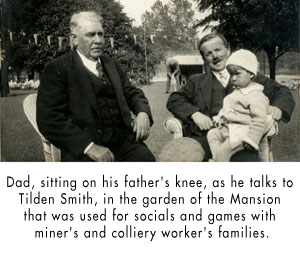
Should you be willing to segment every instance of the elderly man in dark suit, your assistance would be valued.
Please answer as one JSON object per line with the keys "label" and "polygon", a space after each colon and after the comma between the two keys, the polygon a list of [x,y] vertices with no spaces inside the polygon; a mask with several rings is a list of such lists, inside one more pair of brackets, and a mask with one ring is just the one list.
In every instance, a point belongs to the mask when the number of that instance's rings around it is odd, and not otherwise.
{"label": "elderly man in dark suit", "polygon": [[71,34],[71,39],[74,49],[68,54],[56,59],[46,67],[42,77],[37,99],[37,121],[40,132],[51,142],[61,150],[62,161],[155,161],[154,156],[143,142],[148,136],[153,122],[148,101],[141,90],[132,86],[124,73],[116,62],[107,56],[103,55],[103,48],[105,43],[102,17],[93,12],[81,12],[73,15],[70,22]]}
{"label": "elderly man in dark suit", "polygon": [[[199,43],[199,50],[210,71],[204,74],[199,74],[191,76],[187,84],[177,92],[172,93],[167,101],[167,109],[183,122],[183,135],[197,140],[201,145],[203,149],[204,162],[211,158],[211,154],[207,140],[207,133],[213,126],[212,116],[217,115],[222,106],[224,97],[234,90],[230,81],[230,77],[225,67],[226,62],[230,54],[230,49],[226,40],[222,34],[210,34],[203,37]],[[264,86],[264,93],[270,100],[269,114],[277,121],[281,120],[285,122],[289,122],[295,104],[291,93],[288,88],[281,85],[275,81],[268,78],[263,75],[258,73],[254,81]],[[248,151],[244,150],[233,155],[231,161],[259,161],[258,152]]]}

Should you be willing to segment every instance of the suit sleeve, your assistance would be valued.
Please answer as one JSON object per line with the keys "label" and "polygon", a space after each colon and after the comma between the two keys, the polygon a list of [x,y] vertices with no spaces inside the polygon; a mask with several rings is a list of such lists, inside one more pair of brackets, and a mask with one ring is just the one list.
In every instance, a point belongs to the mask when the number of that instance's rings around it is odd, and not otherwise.
{"label": "suit sleeve", "polygon": [[270,102],[271,105],[274,106],[278,107],[282,112],[282,120],[285,122],[289,122],[293,111],[295,106],[295,102],[293,98],[292,94],[289,88],[280,84],[277,82],[268,78],[261,74],[259,72],[255,78],[256,82],[263,85],[264,87],[264,94],[269,98]]}
{"label": "suit sleeve", "polygon": [[196,79],[189,79],[186,85],[176,92],[173,92],[169,97],[169,98],[167,102],[167,108],[175,117],[180,119],[183,121],[187,121],[190,116],[194,113],[201,110],[199,108],[193,105],[195,89],[195,83]]}
{"label": "suit sleeve", "polygon": [[125,98],[130,110],[131,111],[136,115],[141,112],[144,112],[148,114],[150,120],[151,126],[153,123],[153,119],[149,103],[143,91],[140,89],[133,86],[126,75],[121,68],[118,63],[115,63],[118,71],[123,88],[123,91]]}
{"label": "suit sleeve", "polygon": [[42,76],[37,98],[37,122],[40,132],[52,143],[59,148],[68,150],[76,157],[83,153],[84,149],[92,142],[88,137],[83,127],[81,128],[73,123],[70,118],[68,98],[68,86],[67,73],[63,63],[56,61],[47,66]]}

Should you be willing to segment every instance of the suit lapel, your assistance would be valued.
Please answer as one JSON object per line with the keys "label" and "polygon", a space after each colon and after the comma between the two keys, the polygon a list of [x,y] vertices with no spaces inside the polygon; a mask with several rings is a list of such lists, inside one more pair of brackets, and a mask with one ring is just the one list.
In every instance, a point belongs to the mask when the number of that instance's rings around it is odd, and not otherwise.
{"label": "suit lapel", "polygon": [[100,116],[100,113],[98,107],[96,96],[94,90],[94,88],[87,69],[86,68],[83,64],[78,54],[74,51],[73,50],[72,59],[72,63],[74,70],[74,84],[76,84],[86,97],[89,102],[98,115]]}
{"label": "suit lapel", "polygon": [[122,90],[121,82],[118,71],[117,70],[115,64],[111,61],[104,57],[101,57],[101,62],[106,73],[113,86],[115,90],[116,94],[120,94],[120,93]]}
{"label": "suit lapel", "polygon": [[[214,80],[219,83],[223,86],[213,74],[211,71],[204,79],[201,83],[202,84],[201,89],[204,96],[204,100],[206,105],[210,113],[211,107],[212,93],[212,89]],[[233,91],[233,87],[231,81],[229,80],[228,84],[225,89],[225,96],[229,94]]]}
{"label": "suit lapel", "polygon": [[114,62],[104,57],[101,57],[101,61],[103,65],[103,67],[111,83],[114,88],[119,108],[120,109],[123,121],[126,123],[128,127],[131,127],[131,121],[132,123],[130,112],[128,105],[124,96],[122,84],[119,73]]}
{"label": "suit lapel", "polygon": [[210,72],[204,79],[201,83],[202,87],[201,85],[202,94],[204,95],[204,100],[207,108],[210,113],[211,106],[212,94],[213,78],[213,74]]}

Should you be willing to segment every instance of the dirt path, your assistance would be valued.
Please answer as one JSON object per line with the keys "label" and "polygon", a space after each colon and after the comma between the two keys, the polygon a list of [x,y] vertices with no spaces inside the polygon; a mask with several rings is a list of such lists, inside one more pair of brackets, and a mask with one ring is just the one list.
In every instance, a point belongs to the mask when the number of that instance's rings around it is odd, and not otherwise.
{"label": "dirt path", "polygon": [[173,115],[166,109],[166,103],[168,98],[170,94],[165,94],[165,82],[159,82],[154,84],[143,87],[144,92],[149,101],[154,120],[154,125],[152,126],[150,135],[146,142],[153,154],[157,157],[163,146],[166,142],[172,139],[171,135],[167,133],[163,126],[163,123],[166,118]]}

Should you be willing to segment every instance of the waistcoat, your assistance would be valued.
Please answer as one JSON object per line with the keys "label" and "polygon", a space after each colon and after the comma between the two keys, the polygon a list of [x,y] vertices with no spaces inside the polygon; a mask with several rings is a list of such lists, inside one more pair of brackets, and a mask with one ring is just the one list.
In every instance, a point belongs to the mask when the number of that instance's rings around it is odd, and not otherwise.
{"label": "waistcoat", "polygon": [[101,117],[102,122],[101,133],[101,139],[102,143],[108,147],[113,147],[120,146],[124,137],[128,130],[125,124],[123,123],[114,88],[106,74],[104,74],[105,82],[91,73],[89,73],[93,82],[94,89],[97,101],[98,107]]}
{"label": "waistcoat", "polygon": [[211,117],[217,115],[222,107],[223,105],[223,99],[225,95],[225,90],[223,86],[217,79],[214,75],[213,77],[212,89],[212,93],[211,108],[210,115]]}

